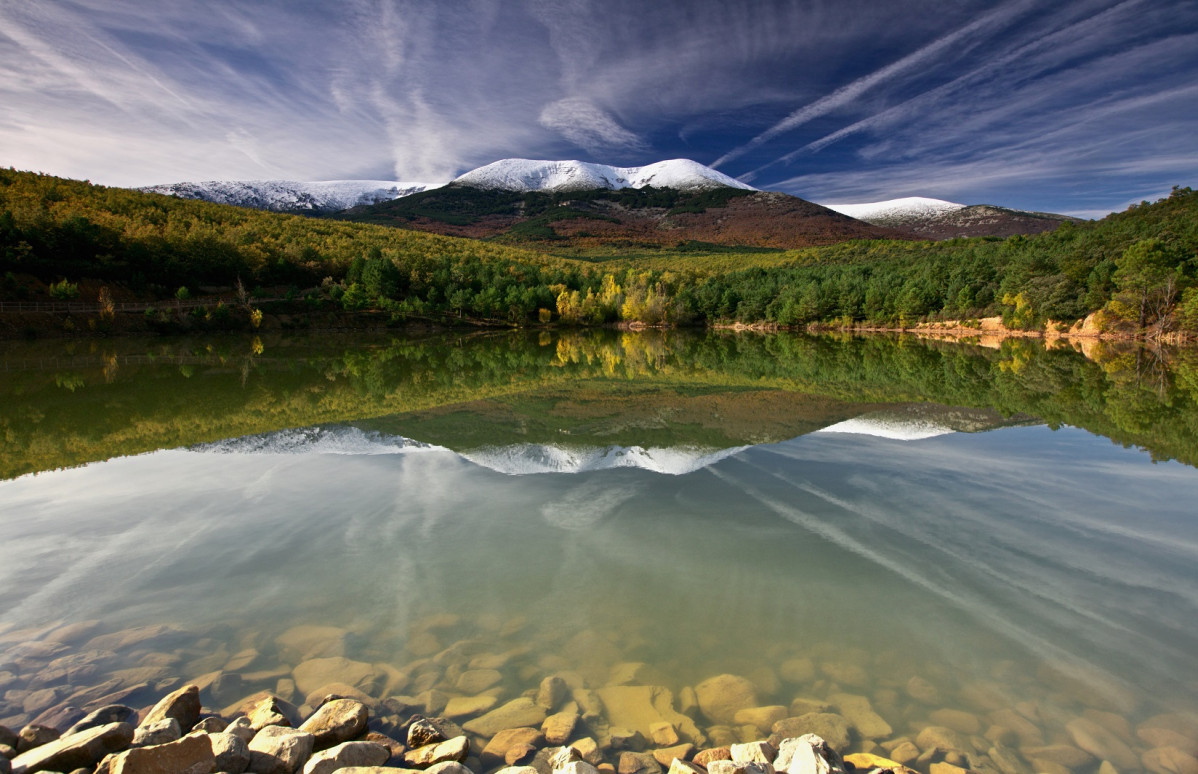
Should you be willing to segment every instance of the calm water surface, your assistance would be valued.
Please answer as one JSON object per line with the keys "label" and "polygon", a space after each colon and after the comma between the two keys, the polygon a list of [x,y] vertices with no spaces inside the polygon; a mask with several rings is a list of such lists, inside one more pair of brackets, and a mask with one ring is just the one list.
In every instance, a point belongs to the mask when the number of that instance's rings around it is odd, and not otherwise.
{"label": "calm water surface", "polygon": [[[633,721],[604,690],[619,684],[665,685],[675,708],[696,718],[699,746],[767,736],[774,720],[819,711],[847,717],[850,750],[902,753],[904,739],[929,747],[928,727],[946,728],[966,764],[983,771],[1135,770],[1178,771],[1198,750],[1198,481],[1193,362],[1183,354],[1050,352],[1024,342],[999,350],[887,340],[644,336],[434,338],[346,343],[305,341],[13,346],[5,354],[5,471],[0,487],[3,679],[0,722],[12,727],[114,691],[143,704],[180,680],[202,680],[207,705],[220,709],[259,689],[281,692],[298,705],[341,682],[376,699],[399,697],[384,712],[444,711],[453,697],[488,696],[501,705],[556,673],[613,703],[578,733],[599,737]],[[739,718],[693,708],[692,688],[721,673],[746,677],[754,694]],[[937,753],[908,764],[925,772]]]}

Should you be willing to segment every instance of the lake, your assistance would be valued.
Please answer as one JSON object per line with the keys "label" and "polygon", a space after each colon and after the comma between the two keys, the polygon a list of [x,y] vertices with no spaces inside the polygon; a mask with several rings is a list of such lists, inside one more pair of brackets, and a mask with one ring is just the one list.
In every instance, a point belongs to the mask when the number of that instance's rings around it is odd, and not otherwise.
{"label": "lake", "polygon": [[[936,761],[992,772],[1186,771],[1198,748],[1198,353],[1093,344],[1086,352],[1013,339],[997,347],[880,337],[607,331],[373,336],[330,333],[288,337],[11,343],[2,345],[0,540],[0,724],[14,728],[114,700],[140,707],[189,680],[201,685],[206,707],[231,710],[258,690],[309,707],[329,692],[370,698],[381,730],[395,729],[414,712],[450,716],[482,744],[496,729],[495,709],[564,684],[547,709],[581,714],[572,738],[593,737],[612,763],[614,750],[666,747],[653,724],[665,721],[697,748],[768,737],[774,728],[817,730],[849,751],[877,752],[924,772]],[[540,724],[547,710],[533,703],[515,725]]]}

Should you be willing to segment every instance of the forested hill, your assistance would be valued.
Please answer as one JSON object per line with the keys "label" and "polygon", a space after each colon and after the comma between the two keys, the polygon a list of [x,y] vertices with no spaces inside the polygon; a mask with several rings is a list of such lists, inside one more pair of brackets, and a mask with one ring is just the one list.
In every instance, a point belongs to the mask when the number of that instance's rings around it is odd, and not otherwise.
{"label": "forested hill", "polygon": [[1049,319],[1068,323],[1102,309],[1108,324],[1161,333],[1177,328],[1198,329],[1198,194],[1186,187],[1157,202],[1138,205],[1094,223],[1064,224],[1054,232],[1028,237],[959,239],[939,242],[861,240],[786,252],[658,250],[645,257],[625,250],[588,264],[493,243],[364,224],[304,218],[98,186],[30,173],[0,169],[0,269],[5,275],[0,294],[9,300],[43,293],[51,281],[64,296],[81,280],[97,280],[149,298],[174,296],[181,285],[289,285],[315,303],[385,310],[395,316],[464,317],[513,323],[595,324],[620,320],[653,323],[769,322],[780,324],[908,324],[927,319],[966,319],[1000,314],[1015,327],[1037,327]]}

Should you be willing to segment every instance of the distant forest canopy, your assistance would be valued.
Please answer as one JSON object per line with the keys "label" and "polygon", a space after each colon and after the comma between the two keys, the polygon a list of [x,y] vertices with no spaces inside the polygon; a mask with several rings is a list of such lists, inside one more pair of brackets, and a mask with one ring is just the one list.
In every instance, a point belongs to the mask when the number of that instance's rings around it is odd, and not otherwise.
{"label": "distant forest canopy", "polygon": [[175,297],[181,288],[208,286],[289,286],[318,305],[383,310],[394,318],[467,318],[511,324],[556,323],[582,325],[637,321],[649,324],[771,323],[789,326],[828,324],[908,325],[922,320],[969,319],[1000,315],[1011,328],[1041,328],[1047,321],[1072,322],[1102,309],[1104,325],[1153,334],[1198,330],[1198,193],[1177,187],[1167,199],[1136,205],[1094,223],[1064,224],[1054,232],[1029,237],[957,239],[939,242],[869,240],[780,252],[684,244],[645,263],[614,253],[609,260],[578,261],[482,240],[447,237],[381,226],[278,214],[102,186],[9,169],[0,171],[0,297],[11,301],[38,292],[23,277],[54,284],[63,297],[81,280],[95,280],[125,289],[146,300]]}

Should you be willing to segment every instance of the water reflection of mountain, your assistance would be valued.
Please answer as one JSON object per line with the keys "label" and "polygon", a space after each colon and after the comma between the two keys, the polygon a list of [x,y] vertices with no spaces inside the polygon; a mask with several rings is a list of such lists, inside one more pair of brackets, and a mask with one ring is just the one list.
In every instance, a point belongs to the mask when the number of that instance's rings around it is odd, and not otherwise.
{"label": "water reflection of mountain", "polygon": [[669,332],[622,333],[598,331],[575,334],[505,334],[340,340],[331,335],[260,340],[229,338],[203,343],[154,340],[10,343],[0,352],[0,424],[6,448],[0,464],[1,478],[119,456],[300,427],[341,423],[463,450],[523,443],[569,446],[724,449],[791,438],[884,409],[924,412],[920,422],[973,431],[1035,416],[1051,425],[1071,424],[1150,451],[1156,457],[1198,463],[1198,352],[1109,351],[1092,361],[1071,350],[1046,350],[1039,341],[1009,341],[999,350],[905,339]]}

